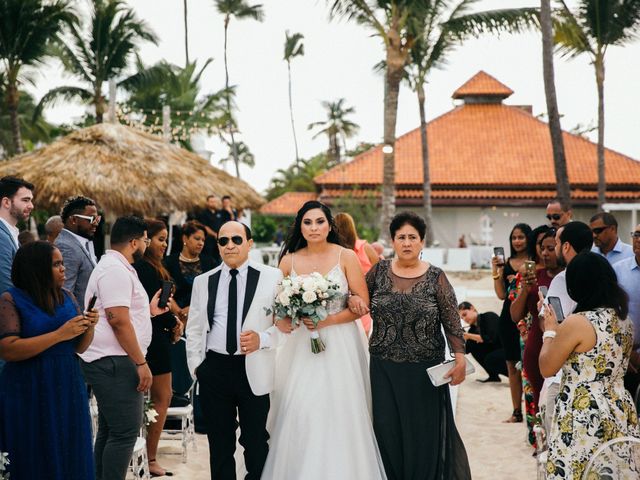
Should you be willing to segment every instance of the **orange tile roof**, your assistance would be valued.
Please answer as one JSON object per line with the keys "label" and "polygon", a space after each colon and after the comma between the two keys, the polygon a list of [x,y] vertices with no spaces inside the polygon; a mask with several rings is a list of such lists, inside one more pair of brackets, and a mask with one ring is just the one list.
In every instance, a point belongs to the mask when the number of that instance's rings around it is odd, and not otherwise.
{"label": "orange tile roof", "polygon": [[[459,188],[472,187],[492,189],[498,186],[505,188],[541,188],[554,190],[556,184],[548,125],[521,108],[497,103],[474,104],[461,105],[428,123],[427,130],[429,146],[431,182],[434,188]],[[382,152],[380,144],[345,164],[339,165],[315,178],[315,182],[323,188],[331,188],[358,185],[380,185],[382,181]],[[582,137],[565,132],[563,134],[570,183],[576,188],[595,189],[597,182],[597,145]],[[422,182],[422,165],[420,132],[417,128],[397,138],[395,162],[396,186],[417,188]],[[640,192],[640,162],[610,149],[605,149],[607,187],[629,188]]]}
{"label": "orange tile roof", "polygon": [[305,202],[318,199],[318,194],[313,192],[287,192],[264,205],[260,209],[260,213],[270,215],[295,215]]}
{"label": "orange tile roof", "polygon": [[469,96],[494,96],[506,98],[515,93],[511,89],[490,75],[483,71],[480,71],[454,92],[452,97],[455,99],[463,98]]}

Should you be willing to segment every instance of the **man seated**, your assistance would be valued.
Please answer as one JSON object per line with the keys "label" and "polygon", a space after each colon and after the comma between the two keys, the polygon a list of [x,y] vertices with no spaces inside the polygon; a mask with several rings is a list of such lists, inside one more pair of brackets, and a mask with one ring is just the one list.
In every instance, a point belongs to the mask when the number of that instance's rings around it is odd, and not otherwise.
{"label": "man seated", "polygon": [[458,305],[458,310],[461,317],[470,327],[464,334],[464,338],[466,341],[466,352],[471,354],[473,357],[489,375],[487,379],[477,379],[480,383],[493,382],[501,382],[499,374],[507,376],[507,370],[505,356],[499,337],[499,316],[493,312],[488,312],[480,314],[472,304],[468,302],[463,302]]}

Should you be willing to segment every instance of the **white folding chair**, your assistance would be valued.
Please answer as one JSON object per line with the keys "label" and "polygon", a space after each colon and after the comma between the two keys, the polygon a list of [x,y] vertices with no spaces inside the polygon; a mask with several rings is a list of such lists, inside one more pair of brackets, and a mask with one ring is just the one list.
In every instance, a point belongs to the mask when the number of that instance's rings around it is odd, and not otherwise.
{"label": "white folding chair", "polygon": [[544,426],[545,425],[544,420],[545,411],[544,406],[540,406],[540,410],[536,416],[536,423],[533,428],[536,439],[536,452],[537,474],[537,480],[546,480],[546,465],[548,456],[547,435]]}
{"label": "white folding chair", "polygon": [[135,444],[129,466],[129,467],[133,474],[133,478],[137,480],[149,480],[151,477],[148,464],[147,447],[142,428]]}
{"label": "white folding chair", "polygon": [[583,480],[611,479],[620,480],[637,480],[640,476],[640,440],[633,437],[620,437],[607,442],[598,448],[586,466],[582,476]]}

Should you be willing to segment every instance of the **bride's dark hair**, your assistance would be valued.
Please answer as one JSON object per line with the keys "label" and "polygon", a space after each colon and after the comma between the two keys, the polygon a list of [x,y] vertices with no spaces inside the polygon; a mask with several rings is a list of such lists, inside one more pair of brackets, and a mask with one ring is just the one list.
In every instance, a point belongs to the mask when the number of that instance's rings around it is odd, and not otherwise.
{"label": "bride's dark hair", "polygon": [[286,239],[284,243],[279,258],[279,262],[287,253],[292,253],[307,246],[307,241],[303,236],[301,230],[302,219],[309,210],[317,209],[321,209],[328,221],[330,229],[327,239],[328,242],[343,246],[343,245],[330,209],[324,204],[318,201],[312,200],[305,203],[298,211],[294,222],[290,228]]}

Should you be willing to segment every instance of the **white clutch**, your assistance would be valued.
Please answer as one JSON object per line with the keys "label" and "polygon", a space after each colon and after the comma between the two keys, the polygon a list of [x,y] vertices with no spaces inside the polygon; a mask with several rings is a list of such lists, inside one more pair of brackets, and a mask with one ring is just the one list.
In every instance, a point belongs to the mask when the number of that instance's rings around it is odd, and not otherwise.
{"label": "white clutch", "polygon": [[[426,370],[430,379],[434,386],[440,386],[447,383],[451,381],[451,377],[444,377],[444,375],[452,369],[455,365],[455,360],[450,360],[442,363],[429,368]],[[475,372],[475,368],[470,361],[466,360],[466,375],[469,375]]]}

